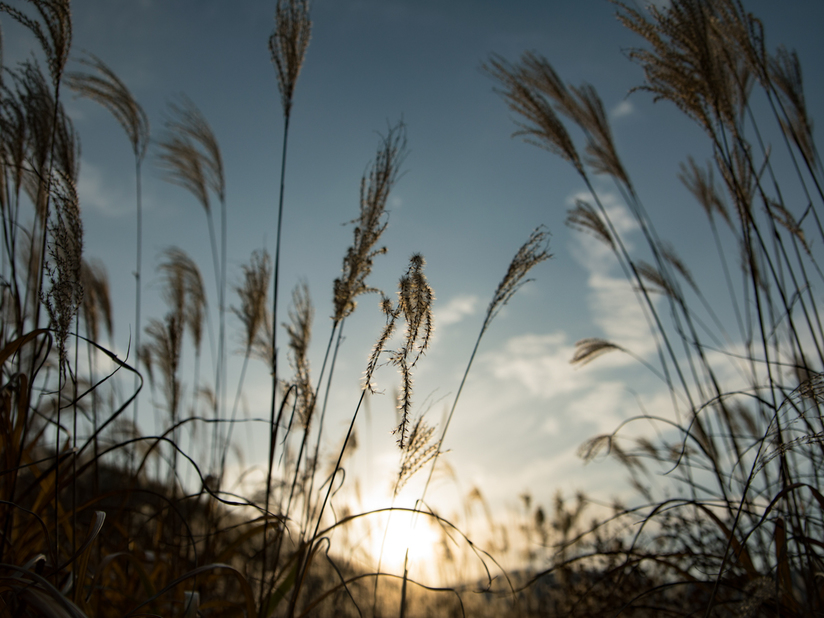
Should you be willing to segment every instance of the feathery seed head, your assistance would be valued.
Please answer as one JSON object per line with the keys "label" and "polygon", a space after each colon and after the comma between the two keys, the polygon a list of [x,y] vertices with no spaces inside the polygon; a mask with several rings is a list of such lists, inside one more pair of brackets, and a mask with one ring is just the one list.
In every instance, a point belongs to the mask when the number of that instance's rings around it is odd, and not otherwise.
{"label": "feathery seed head", "polygon": [[309,293],[308,284],[304,281],[297,285],[293,291],[291,305],[288,312],[290,320],[290,324],[284,324],[289,338],[290,359],[295,373],[294,382],[297,388],[297,412],[302,425],[305,429],[309,427],[314,409],[315,395],[311,382],[310,367],[308,357],[314,311]]}
{"label": "feathery seed head", "polygon": [[5,12],[34,34],[45,53],[53,85],[57,85],[60,81],[71,48],[72,30],[70,0],[28,0],[36,9],[43,21],[43,25],[5,2],[0,2],[0,12]]}
{"label": "feathery seed head", "polygon": [[620,346],[599,338],[586,338],[575,343],[576,350],[570,363],[583,365],[590,362],[599,356],[610,351],[619,350],[624,350]]}
{"label": "feathery seed head", "polygon": [[184,95],[180,95],[180,104],[173,102],[169,103],[170,114],[164,124],[167,133],[160,143],[159,165],[166,173],[167,180],[188,190],[195,196],[208,213],[210,209],[209,190],[213,191],[223,203],[225,199],[225,179],[220,148],[210,126],[194,103]]}
{"label": "feathery seed head", "polygon": [[427,280],[423,270],[426,262],[421,254],[415,254],[410,259],[410,265],[398,283],[398,302],[394,307],[387,297],[382,300],[381,306],[386,316],[387,322],[370,354],[364,380],[364,388],[371,392],[375,392],[371,379],[378,365],[379,358],[395,330],[398,318],[403,317],[406,324],[406,328],[401,347],[390,352],[390,363],[398,367],[401,374],[401,388],[398,394],[398,408],[401,420],[394,432],[399,435],[398,444],[401,449],[405,447],[411,410],[413,385],[412,370],[420,358],[429,347],[434,327],[432,304],[434,300],[434,293]]}
{"label": "feathery seed head", "polygon": [[783,46],[778,48],[774,58],[770,59],[768,63],[770,79],[784,102],[788,120],[781,120],[782,128],[791,140],[795,142],[803,155],[813,165],[817,162],[818,158],[812,134],[813,130],[813,124],[808,115],[803,89],[803,81],[800,63],[796,51],[789,52]]}
{"label": "feathery seed head", "polygon": [[76,184],[79,171],[79,141],[70,119],[60,103],[55,110],[54,94],[37,62],[25,61],[17,71],[10,73],[15,85],[14,94],[7,88],[8,98],[3,97],[5,107],[11,111],[15,119],[10,136],[18,149],[18,154],[28,160],[20,164],[15,177],[31,199],[38,217],[44,217],[47,209],[47,190],[50,164],[52,160],[59,174],[70,178]]}
{"label": "feathery seed head", "polygon": [[386,252],[386,247],[375,247],[388,224],[386,220],[386,206],[390,192],[398,178],[400,169],[406,154],[406,135],[405,126],[402,121],[390,129],[382,139],[375,159],[372,163],[369,172],[362,176],[360,194],[360,216],[349,223],[355,223],[353,244],[348,248],[343,260],[342,275],[335,280],[333,291],[334,314],[331,318],[337,323],[352,313],[357,305],[356,298],[361,294],[380,291],[367,285],[366,280],[372,269],[374,257]]}
{"label": "feathery seed head", "polygon": [[81,278],[83,289],[82,312],[91,339],[96,342],[99,337],[99,328],[101,317],[106,327],[107,333],[111,337],[113,329],[111,304],[108,278],[102,262],[98,260],[90,262],[82,259],[81,268]]}
{"label": "feathery seed head", "polygon": [[207,213],[210,211],[210,202],[206,178],[202,159],[193,145],[177,136],[170,136],[159,143],[160,151],[158,158],[158,164],[161,169],[166,172],[166,180],[187,190],[195,197]]}
{"label": "feathery seed head", "polygon": [[647,83],[637,89],[653,92],[656,100],[670,100],[682,111],[695,120],[711,135],[715,136],[720,124],[737,133],[743,107],[749,93],[753,47],[750,43],[747,20],[739,4],[733,0],[673,0],[668,9],[662,10],[650,6],[649,16],[620,2],[614,2],[619,8],[618,19],[630,30],[641,36],[649,45],[649,49],[632,49],[628,55],[644,68]]}
{"label": "feathery seed head", "polygon": [[149,120],[143,109],[136,101],[129,90],[111,69],[93,54],[87,53],[87,58],[83,58],[79,61],[97,73],[70,72],[67,76],[67,84],[79,95],[93,100],[104,106],[115,118],[127,134],[136,157],[142,161],[149,142]]}
{"label": "feathery seed head", "polygon": [[243,284],[234,288],[240,299],[240,307],[233,307],[232,311],[238,316],[244,327],[244,349],[250,349],[258,337],[260,329],[268,319],[268,307],[267,303],[269,282],[272,270],[272,260],[267,251],[254,250],[249,263],[242,266],[243,274]]}
{"label": "feathery seed head", "polygon": [[689,157],[686,167],[682,162],[680,166],[681,171],[678,176],[681,181],[704,209],[708,217],[712,218],[714,212],[718,212],[730,226],[732,223],[723,200],[717,190],[713,177],[713,167],[708,164],[706,171],[698,167],[693,158]]}
{"label": "feathery seed head", "polygon": [[83,300],[82,266],[83,230],[76,187],[72,178],[56,172],[51,184],[53,206],[49,227],[48,258],[43,265],[50,284],[48,291],[41,292],[41,299],[47,310],[50,320],[50,327],[56,331],[61,371],[65,371],[67,360],[66,341],[70,332],[72,321]]}
{"label": "feathery seed head", "polygon": [[571,228],[589,232],[614,250],[615,246],[611,235],[605,223],[592,205],[582,200],[576,200],[576,204],[575,208],[568,210],[565,224]]}
{"label": "feathery seed head", "polygon": [[503,306],[507,304],[520,287],[530,280],[524,278],[535,265],[552,257],[547,251],[550,234],[544,226],[539,226],[530,235],[528,239],[521,247],[513,258],[505,275],[499,284],[490,302],[482,330],[485,330]]}
{"label": "feathery seed head", "polygon": [[275,27],[269,39],[269,47],[271,58],[276,70],[284,115],[288,118],[291,111],[295,86],[302,66],[310,38],[312,23],[309,14],[309,5],[308,0],[278,0],[275,12]]}
{"label": "feathery seed head", "polygon": [[159,269],[164,279],[165,286],[163,292],[163,296],[170,308],[177,325],[181,328],[188,327],[194,342],[196,350],[200,350],[207,300],[200,271],[196,263],[182,250],[176,247],[170,247],[163,252],[164,261],[160,264]]}
{"label": "feathery seed head", "polygon": [[412,426],[405,445],[402,450],[401,465],[394,491],[395,497],[399,493],[407,482],[419,470],[436,456],[439,445],[438,439],[433,441],[435,427],[429,425],[421,415]]}
{"label": "feathery seed head", "polygon": [[154,377],[153,371],[155,367],[159,370],[163,382],[161,389],[166,399],[168,409],[173,418],[176,416],[181,392],[181,385],[178,374],[183,334],[183,324],[179,315],[172,311],[165,316],[164,320],[151,319],[145,330],[148,340],[146,344],[142,346],[141,356],[151,382]]}
{"label": "feathery seed head", "polygon": [[546,99],[537,79],[529,75],[522,67],[514,66],[499,56],[492,56],[487,64],[483,65],[484,71],[500,85],[496,90],[505,100],[511,110],[527,121],[515,121],[519,129],[512,136],[523,136],[526,141],[560,156],[571,163],[579,173],[583,173],[583,167],[579,156],[565,127],[558,117],[552,106]]}

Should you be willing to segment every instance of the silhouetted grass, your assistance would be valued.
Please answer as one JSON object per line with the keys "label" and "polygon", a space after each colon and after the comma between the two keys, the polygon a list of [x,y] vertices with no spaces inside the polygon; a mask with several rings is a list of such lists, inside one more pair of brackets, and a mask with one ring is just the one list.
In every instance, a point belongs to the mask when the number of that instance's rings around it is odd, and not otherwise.
{"label": "silhouetted grass", "polygon": [[[728,304],[702,294],[701,281],[658,234],[613,140],[606,112],[593,86],[566,85],[545,58],[528,51],[516,63],[493,55],[485,66],[518,122],[517,134],[568,161],[591,195],[570,210],[567,222],[611,249],[646,317],[657,358],[648,359],[625,344],[592,337],[579,342],[572,363],[586,364],[607,353],[628,354],[655,374],[671,397],[672,409],[643,412],[581,446],[585,461],[607,453],[625,466],[638,493],[631,505],[607,505],[580,494],[545,508],[525,493],[521,510],[496,521],[479,486],[464,497],[465,521],[440,516],[424,501],[450,424],[483,335],[534,266],[547,259],[548,231],[537,227],[517,253],[493,295],[442,429],[432,425],[413,407],[413,371],[433,342],[435,293],[426,279],[423,256],[415,253],[391,298],[369,280],[387,223],[386,203],[402,171],[407,146],[404,123],[388,127],[362,180],[352,240],[331,290],[335,314],[317,379],[308,363],[314,311],[307,282],[295,288],[285,330],[292,377],[279,370],[276,315],[287,135],[295,86],[310,40],[308,3],[278,0],[270,47],[285,115],[275,260],[255,250],[234,287],[243,359],[231,415],[226,415],[227,269],[225,184],[218,140],[192,101],[172,103],[155,159],[170,180],[191,192],[208,217],[218,315],[217,333],[211,332],[208,293],[198,264],[177,247],[163,251],[160,266],[166,315],[147,319],[135,362],[121,360],[100,343],[102,324],[111,337],[112,319],[106,271],[83,260],[82,225],[77,193],[78,138],[59,100],[72,34],[67,0],[28,0],[21,10],[0,2],[0,13],[21,22],[47,57],[48,75],[32,60],[4,72],[0,86],[0,206],[3,212],[0,323],[0,597],[4,615],[87,616],[170,615],[196,616],[413,615],[531,616],[638,615],[814,616],[823,611],[822,570],[824,428],[821,413],[824,330],[818,308],[821,178],[797,55],[782,48],[769,53],[761,24],[734,0],[674,0],[668,9],[639,10],[617,2],[619,18],[645,45],[628,54],[644,69],[646,80],[638,89],[670,103],[699,124],[708,137],[710,161],[705,168],[689,158],[679,176],[709,219],[709,235],[692,241],[714,243],[729,292]],[[380,366],[398,369],[396,440],[400,451],[394,494],[426,465],[430,470],[415,508],[357,509],[354,499],[331,510],[329,499],[345,485],[344,465],[357,447],[354,425]],[[331,454],[322,451],[327,408],[345,321],[365,293],[381,294],[382,313],[359,401],[353,401],[348,430]],[[262,360],[272,373],[271,419],[264,424],[269,446],[262,482],[252,491],[230,488],[224,470],[232,443],[249,360]],[[411,513],[413,527],[425,520],[441,537],[433,558],[443,585],[434,588],[415,580],[406,562],[401,572],[381,572],[381,557],[364,556],[354,537],[366,525]],[[148,140],[148,119],[127,88],[102,61],[91,55],[80,63],[92,73],[67,73],[68,86],[111,110],[132,144],[137,174],[136,324],[141,328],[140,174]],[[609,177],[643,236],[645,247],[632,250],[611,217],[593,175]],[[156,421],[155,436],[137,427],[137,396],[146,384]],[[204,336],[214,344],[214,375],[202,380],[199,353]],[[186,349],[194,352],[194,375],[187,395],[181,359]],[[795,175],[779,178],[777,158],[787,156]],[[221,208],[220,243],[210,208],[215,197]],[[478,506],[484,513],[484,531],[470,536]],[[655,437],[629,431],[638,421],[656,428]],[[498,557],[515,555],[516,569],[501,569]],[[195,482],[183,482],[181,470],[193,470]]]}

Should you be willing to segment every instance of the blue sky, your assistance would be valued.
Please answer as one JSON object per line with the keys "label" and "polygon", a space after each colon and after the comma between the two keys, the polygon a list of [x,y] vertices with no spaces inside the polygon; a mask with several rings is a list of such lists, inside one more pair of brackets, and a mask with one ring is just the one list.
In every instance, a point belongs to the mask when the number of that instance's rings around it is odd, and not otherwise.
{"label": "blue sky", "polygon": [[[608,357],[578,370],[567,363],[579,338],[606,337],[649,359],[654,354],[632,294],[610,259],[594,241],[564,227],[566,211],[584,187],[564,161],[509,136],[514,129],[510,114],[479,66],[494,52],[514,61],[526,49],[544,55],[567,82],[594,84],[610,114],[618,150],[662,236],[670,239],[711,295],[720,289],[703,215],[677,180],[678,164],[690,155],[703,162],[711,153],[702,133],[667,103],[654,104],[647,93],[627,94],[643,74],[622,52],[639,41],[614,18],[614,6],[599,0],[572,2],[477,0],[318,0],[312,4],[313,34],[295,94],[286,183],[281,308],[283,316],[292,286],[305,277],[316,307],[314,366],[317,371],[328,332],[332,284],[352,235],[348,222],[357,214],[359,183],[383,132],[402,117],[408,128],[409,156],[390,202],[389,228],[383,238],[389,253],[377,259],[371,283],[392,294],[412,252],[422,252],[436,297],[436,340],[417,372],[416,401],[438,423],[455,393],[491,295],[518,247],[539,223],[550,228],[553,259],[541,265],[488,331],[445,443],[456,480],[440,479],[429,501],[447,513],[476,485],[500,513],[516,508],[523,491],[548,507],[555,491],[584,489],[603,502],[621,493],[623,473],[610,462],[585,465],[574,455],[579,444],[639,411],[639,400],[648,409],[669,409],[669,398],[652,377],[622,357]],[[153,140],[160,137],[166,103],[180,92],[191,98],[209,121],[221,147],[226,170],[230,274],[236,277],[254,249],[273,249],[282,122],[277,85],[266,44],[273,25],[274,2],[86,0],[73,5],[74,55],[85,49],[97,55],[121,77],[150,116]],[[65,99],[82,141],[81,195],[87,256],[105,260],[116,305],[114,348],[125,351],[133,314],[134,199],[131,150],[119,125],[93,102]],[[177,244],[199,261],[208,285],[213,282],[205,216],[191,195],[163,181],[149,152],[144,185],[146,318],[164,314],[153,272],[162,249]],[[824,104],[824,83],[819,77],[824,3],[795,1],[744,3],[764,21],[770,49],[782,42],[798,50],[805,71],[807,103],[814,120]],[[375,297],[362,297],[358,311],[346,324],[346,339],[336,374],[327,434],[330,448],[340,440],[357,399],[367,354],[383,323]],[[390,431],[394,424],[392,393],[399,380],[390,367],[375,376],[385,395],[374,399],[358,425],[360,445],[354,464],[368,496],[389,487],[399,458]],[[265,416],[269,403],[267,370],[259,365],[247,379],[246,405],[251,416]],[[4,63],[12,66],[34,47],[29,35],[3,15]],[[265,446],[253,440],[242,445],[247,463],[257,463]],[[617,200],[610,205],[632,241],[634,230]],[[233,394],[240,358],[233,359],[229,392]],[[614,195],[606,181],[600,182],[607,200]]]}

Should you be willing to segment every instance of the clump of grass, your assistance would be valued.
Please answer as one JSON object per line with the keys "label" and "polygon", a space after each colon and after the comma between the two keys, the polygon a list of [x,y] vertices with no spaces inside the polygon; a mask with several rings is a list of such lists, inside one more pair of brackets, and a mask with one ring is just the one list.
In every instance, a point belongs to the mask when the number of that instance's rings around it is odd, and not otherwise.
{"label": "clump of grass", "polygon": [[[820,402],[813,392],[824,363],[820,343],[824,338],[814,291],[821,272],[809,238],[822,235],[817,212],[824,198],[797,57],[783,48],[768,53],[762,23],[734,0],[675,0],[666,8],[638,9],[617,1],[619,21],[642,38],[643,46],[629,51],[630,58],[642,66],[646,80],[638,89],[670,103],[697,123],[709,137],[711,161],[705,169],[691,159],[681,169],[681,179],[707,215],[729,291],[732,325],[719,319],[718,299],[703,296],[699,281],[657,232],[617,154],[599,98],[591,86],[567,87],[544,58],[528,52],[514,65],[495,55],[485,67],[518,120],[517,133],[569,161],[592,195],[593,207],[580,200],[568,215],[567,224],[590,234],[610,247],[638,296],[659,355],[656,364],[634,355],[624,344],[593,337],[579,342],[572,362],[584,364],[611,350],[632,354],[660,377],[670,395],[674,414],[644,412],[623,422],[613,433],[593,438],[581,451],[588,461],[604,450],[627,468],[641,504],[617,510],[615,518],[601,523],[581,539],[577,555],[557,558],[551,573],[577,565],[579,578],[596,568],[602,578],[566,608],[577,616],[611,607],[621,612],[666,612],[671,615],[765,614],[814,615],[824,604],[814,577],[822,562],[815,538],[822,529],[824,501],[820,499],[821,425]],[[602,174],[612,179],[645,239],[644,257],[631,250],[614,225],[589,174]],[[796,172],[794,179],[779,178],[776,151],[765,142],[768,134],[784,139],[784,153]],[[623,436],[636,421],[654,424],[658,439]],[[608,542],[602,530],[626,522],[638,522],[638,530]],[[778,129],[769,134],[751,101],[758,94]],[[587,156],[582,160],[561,115],[582,132]],[[669,474],[664,490],[656,493],[651,466]],[[736,384],[724,378],[732,366],[744,379]],[[730,245],[741,274],[736,278],[728,254]],[[726,198],[715,184],[714,173],[722,180]]]}

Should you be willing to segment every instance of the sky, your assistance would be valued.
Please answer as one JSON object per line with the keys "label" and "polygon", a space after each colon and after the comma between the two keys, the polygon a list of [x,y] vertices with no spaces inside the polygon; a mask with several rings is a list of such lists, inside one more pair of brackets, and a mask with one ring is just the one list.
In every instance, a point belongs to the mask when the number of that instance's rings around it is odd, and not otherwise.
{"label": "sky", "polygon": [[[389,226],[382,240],[389,252],[377,258],[370,283],[392,295],[412,253],[422,252],[435,296],[436,339],[415,372],[416,411],[438,426],[454,397],[491,296],[518,248],[538,224],[550,229],[552,259],[539,265],[486,333],[443,446],[452,475],[439,475],[427,501],[446,515],[460,510],[462,498],[477,487],[500,518],[514,517],[524,493],[549,508],[555,493],[585,491],[597,503],[629,498],[622,469],[609,460],[584,464],[575,454],[581,443],[645,409],[671,413],[669,398],[656,379],[625,356],[608,356],[580,369],[569,364],[576,341],[586,337],[605,337],[650,360],[655,354],[633,294],[608,253],[591,238],[564,227],[565,214],[585,187],[561,159],[512,137],[513,118],[480,67],[494,52],[514,62],[527,49],[545,56],[566,82],[594,84],[608,110],[617,148],[661,236],[669,239],[712,296],[722,285],[706,242],[708,228],[700,209],[677,180],[679,164],[691,155],[701,162],[712,154],[701,130],[668,105],[632,89],[644,76],[624,52],[640,42],[614,19],[615,7],[606,1],[550,2],[534,0],[316,0],[312,5],[312,36],[294,97],[286,178],[280,312],[284,317],[291,290],[301,279],[307,281],[317,311],[311,360],[317,372],[329,332],[332,285],[351,237],[361,179],[386,129],[402,119],[407,127],[409,153],[389,203]],[[282,122],[280,100],[266,42],[273,28],[274,2],[202,0],[88,0],[73,4],[73,58],[85,50],[99,56],[125,82],[150,118],[152,140],[160,139],[168,103],[183,92],[199,107],[219,141],[226,171],[229,273],[235,279],[254,249],[274,249]],[[85,256],[105,261],[115,307],[114,349],[124,354],[133,328],[134,182],[131,147],[113,117],[94,103],[66,97],[65,104],[82,140],[80,195],[85,227]],[[144,176],[144,317],[163,316],[156,266],[161,252],[170,245],[180,246],[198,261],[215,300],[206,218],[193,196],[163,180],[151,144]],[[351,464],[366,505],[383,506],[398,466],[392,394],[400,382],[394,368],[384,366],[374,378],[384,395],[373,397],[357,423],[359,446]],[[793,0],[780,4],[763,0],[744,4],[764,21],[770,50],[782,42],[797,49],[805,71],[807,104],[815,120],[824,102],[824,83],[819,77],[824,3]],[[336,370],[326,433],[330,452],[338,447],[356,405],[368,353],[383,324],[376,296],[364,296],[345,328],[345,339]],[[267,369],[257,362],[246,379],[245,404],[250,418],[268,415],[270,386]],[[4,63],[12,67],[35,47],[29,34],[2,15]],[[256,424],[235,433],[247,465],[261,464],[266,447]],[[596,184],[631,242],[642,241],[609,183]],[[233,394],[242,358],[233,356],[228,391]]]}

